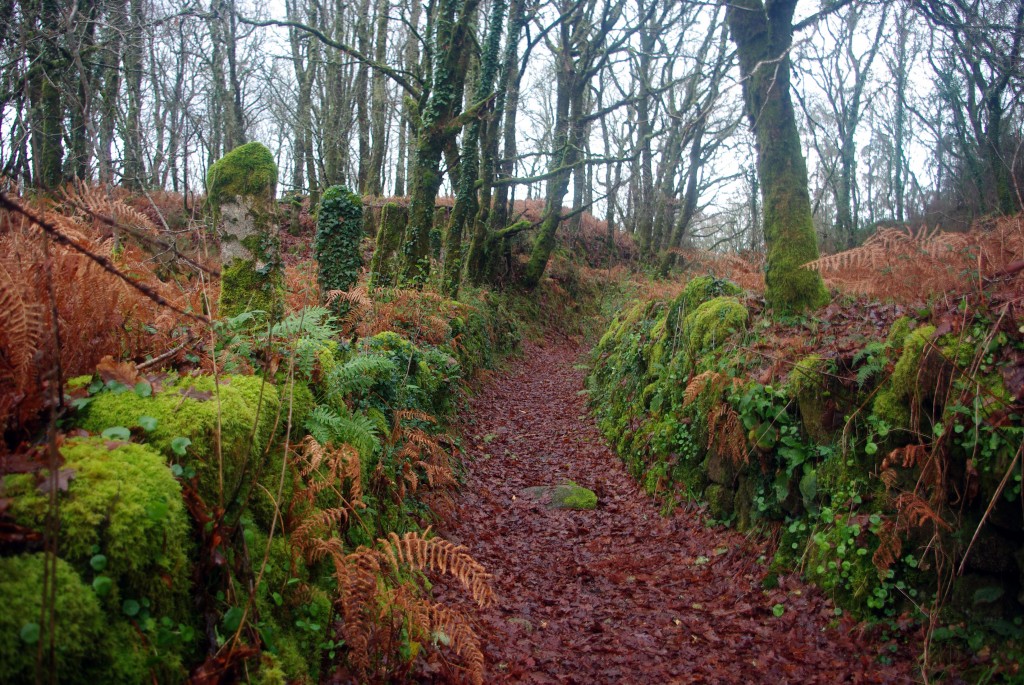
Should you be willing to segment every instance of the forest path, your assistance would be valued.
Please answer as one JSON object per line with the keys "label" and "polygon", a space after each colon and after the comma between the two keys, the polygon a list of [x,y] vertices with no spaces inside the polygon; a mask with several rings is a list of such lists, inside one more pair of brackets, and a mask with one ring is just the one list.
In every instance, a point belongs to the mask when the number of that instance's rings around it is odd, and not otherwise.
{"label": "forest path", "polygon": [[[484,645],[488,683],[795,683],[908,682],[911,665],[906,661],[884,667],[873,658],[883,646],[859,637],[848,621],[835,628],[831,603],[793,576],[781,577],[778,589],[762,590],[767,564],[757,563],[764,545],[730,530],[707,528],[696,509],[681,507],[668,519],[627,473],[621,461],[605,443],[587,410],[580,347],[564,341],[541,346],[527,343],[522,358],[512,361],[509,372],[491,377],[472,400],[462,423],[469,476],[439,534],[463,546],[492,573],[498,601],[486,610],[475,609],[456,586],[444,581],[435,587],[436,596],[469,612]],[[559,484],[569,479],[598,493],[598,509],[591,511],[554,510],[521,495],[525,487]],[[780,617],[772,609],[778,604],[786,610]]]}

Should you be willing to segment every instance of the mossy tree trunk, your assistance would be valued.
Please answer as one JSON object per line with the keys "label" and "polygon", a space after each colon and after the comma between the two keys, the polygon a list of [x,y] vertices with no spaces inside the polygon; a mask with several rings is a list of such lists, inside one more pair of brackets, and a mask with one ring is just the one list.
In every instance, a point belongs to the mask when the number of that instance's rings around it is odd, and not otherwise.
{"label": "mossy tree trunk", "polygon": [[[531,290],[539,284],[555,244],[555,235],[562,218],[563,201],[567,193],[572,169],[577,162],[579,152],[574,143],[576,137],[573,128],[573,114],[582,106],[582,90],[578,84],[578,75],[575,71],[571,55],[566,48],[558,58],[558,84],[555,108],[554,153],[550,166],[551,176],[547,183],[545,210],[540,228],[533,245],[523,278],[524,287]],[[568,49],[569,43],[567,38],[562,44]],[[568,33],[568,29],[563,29],[563,33]]]}
{"label": "mossy tree trunk", "polygon": [[392,203],[387,203],[382,209],[376,239],[375,249],[371,259],[369,280],[371,287],[386,287],[394,285],[396,277],[395,268],[395,254],[402,242],[408,219],[408,208]]}
{"label": "mossy tree trunk", "polygon": [[[494,282],[497,259],[490,250],[502,248],[494,238],[496,233],[505,227],[508,219],[509,184],[495,185],[495,179],[499,174],[505,178],[511,178],[514,172],[516,152],[516,130],[521,72],[519,68],[518,49],[519,37],[525,24],[524,0],[510,0],[508,29],[494,109],[487,125],[487,133],[484,138],[481,166],[481,187],[480,202],[468,255],[467,274],[473,284],[478,285],[488,280]],[[505,146],[499,170],[498,158],[499,141]]]}
{"label": "mossy tree trunk", "polygon": [[26,9],[26,20],[35,35],[29,40],[26,49],[30,62],[27,76],[30,107],[29,115],[31,138],[33,183],[44,188],[58,188],[63,180],[63,102],[59,86],[67,66],[60,47],[51,35],[61,23],[61,3],[57,0],[40,0],[33,3],[28,3]]}
{"label": "mossy tree trunk", "polygon": [[555,244],[555,235],[562,218],[562,210],[571,174],[582,161],[581,133],[586,124],[586,97],[592,78],[601,71],[632,32],[628,29],[617,35],[610,46],[609,35],[624,11],[625,2],[606,2],[597,15],[594,7],[563,0],[558,5],[564,17],[558,28],[558,46],[556,54],[557,81],[555,103],[555,123],[553,135],[553,153],[549,168],[544,215],[523,276],[523,286],[531,290],[539,284]]}
{"label": "mossy tree trunk", "polygon": [[726,16],[737,51],[742,78],[746,114],[754,134],[764,216],[764,229],[767,251],[766,300],[769,307],[781,312],[797,312],[819,306],[828,300],[828,294],[818,273],[804,268],[805,264],[818,258],[818,249],[813,225],[806,165],[802,152],[791,93],[791,66],[789,54],[792,44],[793,16],[797,0],[775,0],[764,4],[759,0],[736,0],[729,5]]}
{"label": "mossy tree trunk", "polygon": [[430,274],[430,234],[433,222],[435,201],[441,184],[440,160],[449,144],[453,143],[462,125],[457,119],[461,106],[465,75],[464,66],[470,27],[479,0],[439,0],[434,18],[432,48],[426,59],[430,59],[432,68],[429,93],[426,93],[417,137],[415,161],[413,166],[409,222],[404,248],[403,279],[420,288]]}
{"label": "mossy tree trunk", "polygon": [[[445,255],[443,279],[443,288],[446,295],[453,298],[457,296],[461,280],[463,267],[462,248],[464,229],[468,219],[475,216],[479,208],[477,192],[477,181],[480,177],[480,166],[479,144],[482,125],[481,117],[476,117],[469,122],[463,135],[462,153],[460,162],[461,174],[451,219],[445,239]],[[480,71],[477,79],[474,96],[474,107],[490,98],[498,70],[499,50],[506,4],[505,0],[493,0],[488,32],[481,59]]]}

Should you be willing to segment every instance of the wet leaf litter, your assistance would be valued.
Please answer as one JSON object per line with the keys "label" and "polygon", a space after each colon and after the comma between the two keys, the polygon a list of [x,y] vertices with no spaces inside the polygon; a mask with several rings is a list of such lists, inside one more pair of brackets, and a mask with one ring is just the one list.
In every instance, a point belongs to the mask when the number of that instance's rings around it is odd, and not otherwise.
{"label": "wet leaf litter", "polygon": [[[765,590],[772,548],[764,540],[706,524],[698,504],[681,504],[668,517],[660,515],[660,504],[644,492],[600,434],[588,412],[584,390],[585,356],[577,343],[557,339],[543,344],[529,343],[505,373],[492,375],[472,398],[461,425],[467,478],[438,533],[463,546],[493,574],[498,602],[483,611],[466,602],[456,587],[440,582],[434,587],[437,598],[457,604],[471,616],[484,645],[488,683],[865,683],[913,682],[912,652],[838,614],[823,593],[802,583],[795,575],[779,576],[777,585]],[[597,506],[593,510],[551,507],[541,498],[522,496],[529,488],[574,483],[597,494]]]}

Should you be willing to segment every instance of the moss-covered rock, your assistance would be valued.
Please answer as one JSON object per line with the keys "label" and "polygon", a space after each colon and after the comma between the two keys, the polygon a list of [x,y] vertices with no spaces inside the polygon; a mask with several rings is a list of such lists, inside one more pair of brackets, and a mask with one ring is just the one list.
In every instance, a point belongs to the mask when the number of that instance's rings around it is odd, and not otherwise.
{"label": "moss-covered rock", "polygon": [[[84,573],[90,570],[90,561],[97,553],[103,557],[102,574],[112,579],[116,588],[115,599],[149,599],[155,612],[185,621],[188,613],[187,600],[191,584],[188,555],[190,545],[189,524],[181,497],[181,490],[162,456],[149,446],[94,438],[68,440],[60,449],[65,461],[61,470],[71,476],[66,493],[60,496],[60,531],[59,548],[62,556]],[[12,515],[22,524],[39,529],[44,526],[49,509],[49,497],[30,476],[10,476],[6,480]]]}
{"label": "moss-covered rock", "polygon": [[708,504],[709,513],[715,518],[720,520],[729,518],[733,513],[733,508],[734,492],[730,487],[714,483],[705,488],[704,496]]}
{"label": "moss-covered rock", "polygon": [[795,364],[789,375],[787,383],[787,393],[795,398],[800,412],[801,424],[804,432],[815,444],[829,444],[843,424],[842,417],[855,409],[859,404],[856,393],[849,390],[832,374],[828,373],[829,361],[816,354],[811,354]]}
{"label": "moss-covered rock", "polygon": [[886,344],[889,349],[898,351],[902,350],[906,337],[910,332],[913,321],[910,317],[904,316],[896,319],[890,328],[889,334],[887,338]]}
{"label": "moss-covered rock", "polygon": [[250,142],[234,149],[212,164],[207,175],[207,191],[209,200],[217,204],[230,200],[236,196],[252,196],[273,200],[277,182],[277,167],[272,154],[265,146],[257,142]]}
{"label": "moss-covered rock", "polygon": [[194,467],[199,480],[199,494],[211,505],[221,498],[221,478],[224,498],[241,491],[243,474],[260,470],[276,429],[285,423],[279,420],[280,402],[276,387],[256,376],[223,376],[216,387],[211,376],[177,378],[148,397],[140,397],[134,392],[102,392],[94,397],[79,420],[79,426],[96,434],[112,426],[138,427],[143,416],[156,419],[155,427],[140,436],[150,445],[158,450],[171,462]]}
{"label": "moss-covered rock", "polygon": [[277,224],[273,219],[277,174],[277,167],[269,150],[260,143],[252,142],[234,149],[212,165],[207,175],[208,200],[221,245],[221,279],[220,316],[232,317],[249,310],[263,310],[277,317],[283,310],[283,282]]}
{"label": "moss-covered rock", "polygon": [[704,353],[721,346],[728,337],[735,332],[744,328],[748,317],[747,308],[734,297],[723,296],[714,298],[701,304],[684,319],[683,329],[686,340],[685,355],[691,364]]}
{"label": "moss-covered rock", "polygon": [[[111,620],[104,613],[96,593],[66,561],[56,559],[53,580],[56,589],[53,614],[55,618],[53,674],[56,682],[74,684],[118,683],[133,684],[150,680],[144,651],[136,633],[120,619]],[[45,621],[40,625],[44,592],[45,555],[39,554],[0,558],[0,683],[48,682],[49,672],[36,673],[37,645],[48,645],[51,637]]]}
{"label": "moss-covered rock", "polygon": [[598,500],[595,492],[570,481],[566,483],[554,486],[539,486],[527,488],[523,491],[523,496],[540,501],[550,508],[555,509],[586,510],[596,509]]}
{"label": "moss-covered rock", "polygon": [[695,277],[689,281],[683,291],[672,304],[670,310],[676,313],[676,316],[684,318],[704,302],[717,297],[729,296],[734,297],[742,294],[743,290],[730,281],[708,275]]}
{"label": "moss-covered rock", "polygon": [[924,326],[911,331],[905,338],[902,353],[886,386],[877,394],[873,407],[874,414],[895,427],[910,428],[912,412],[911,405],[918,396],[918,373],[922,357],[930,339],[936,330],[934,326]]}

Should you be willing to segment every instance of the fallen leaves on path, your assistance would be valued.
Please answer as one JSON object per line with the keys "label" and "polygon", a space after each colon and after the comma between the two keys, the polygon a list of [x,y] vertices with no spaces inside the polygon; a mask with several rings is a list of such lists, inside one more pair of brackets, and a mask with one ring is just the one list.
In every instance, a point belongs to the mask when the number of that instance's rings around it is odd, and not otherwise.
{"label": "fallen leaves on path", "polygon": [[[833,606],[823,595],[792,576],[781,577],[778,588],[762,590],[766,567],[763,544],[733,531],[707,528],[696,508],[680,508],[668,519],[659,515],[657,503],[643,493],[601,437],[587,411],[578,348],[564,342],[529,346],[507,374],[493,376],[474,398],[463,424],[468,478],[450,518],[438,531],[446,538],[465,547],[493,574],[497,602],[485,611],[475,608],[456,587],[438,583],[435,596],[473,615],[485,648],[488,683],[846,683],[911,682],[912,665],[904,650],[892,655],[888,646],[869,640],[853,622],[835,619]],[[527,487],[561,483],[570,480],[595,491],[600,499],[596,511],[555,510],[517,494]],[[883,651],[896,661],[884,666],[876,657]]]}

